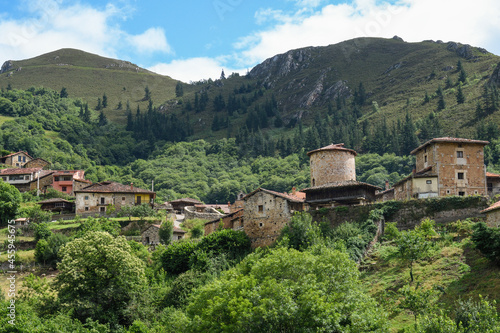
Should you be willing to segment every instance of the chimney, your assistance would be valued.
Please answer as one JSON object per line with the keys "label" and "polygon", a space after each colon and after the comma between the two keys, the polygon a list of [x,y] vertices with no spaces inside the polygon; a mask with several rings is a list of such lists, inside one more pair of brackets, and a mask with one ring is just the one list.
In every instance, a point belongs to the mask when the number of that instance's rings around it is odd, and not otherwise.
{"label": "chimney", "polygon": [[292,195],[296,196],[296,187],[294,187],[296,186],[292,187]]}
{"label": "chimney", "polygon": [[385,182],[385,190],[389,190],[390,186],[389,187],[389,182],[387,179]]}
{"label": "chimney", "polygon": [[133,183],[130,184],[131,190],[133,190]]}
{"label": "chimney", "polygon": [[416,173],[416,168],[413,168],[412,173],[414,176]]}

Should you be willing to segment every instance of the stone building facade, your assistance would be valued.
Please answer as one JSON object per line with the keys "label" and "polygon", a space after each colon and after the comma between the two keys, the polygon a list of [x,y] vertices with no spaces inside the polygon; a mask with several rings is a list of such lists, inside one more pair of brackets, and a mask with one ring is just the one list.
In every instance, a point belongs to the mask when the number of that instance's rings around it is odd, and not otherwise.
{"label": "stone building facade", "polygon": [[303,211],[305,208],[304,200],[294,196],[259,188],[244,197],[245,207],[243,214],[243,229],[251,240],[252,248],[268,246],[274,243],[279,236],[283,227],[288,224],[291,218],[295,212]]}
{"label": "stone building facade", "polygon": [[21,151],[19,152],[18,152],[7,155],[0,157],[0,164],[4,164],[10,166],[20,168],[24,167],[25,164],[31,160],[32,160],[32,158],[27,152]]}
{"label": "stone building facade", "polygon": [[[161,225],[155,224],[146,228],[141,234],[141,240],[143,245],[152,245],[154,246],[160,244],[160,239],[159,232]],[[174,225],[172,237],[172,241],[176,241],[184,238],[187,232],[175,226]]]}
{"label": "stone building facade", "polygon": [[110,205],[114,206],[118,212],[123,206],[132,206],[144,203],[151,205],[155,197],[155,192],[150,191],[138,188],[131,185],[124,185],[114,182],[106,181],[99,183],[93,184],[80,190],[74,191],[76,198],[75,202],[76,206],[76,214],[99,213],[97,214],[105,213]]}
{"label": "stone building facade", "polygon": [[225,215],[219,218],[206,222],[204,226],[204,235],[208,235],[214,232],[218,229],[221,222],[222,221],[223,228],[226,229],[241,230],[244,228],[243,221],[243,215],[244,211],[245,210],[241,209]]}
{"label": "stone building facade", "polygon": [[50,164],[49,162],[44,160],[44,159],[39,158],[35,158],[26,162],[23,167],[26,168],[41,168],[45,170],[49,169],[50,168]]}
{"label": "stone building facade", "polygon": [[500,227],[500,201],[499,201],[480,212],[486,215],[486,223],[489,227],[496,228]]}
{"label": "stone building facade", "polygon": [[354,150],[345,148],[343,144],[333,144],[328,146],[311,151],[307,153],[310,159],[311,187],[303,190],[306,195],[306,203],[313,209],[324,207],[330,207],[340,205],[359,205],[376,200],[375,192],[381,188],[369,184],[356,181],[355,158],[357,154]]}
{"label": "stone building facade", "polygon": [[311,187],[324,185],[329,183],[347,181],[356,180],[355,159],[357,153],[353,150],[344,148],[344,144],[334,144],[315,150],[311,151],[307,153],[310,159]]}
{"label": "stone building facade", "polygon": [[416,158],[415,170],[413,174],[394,185],[396,200],[405,200],[411,198],[423,198],[452,195],[464,196],[469,195],[487,195],[486,170],[484,163],[484,146],[490,142],[484,141],[459,138],[444,137],[431,139],[411,152]]}

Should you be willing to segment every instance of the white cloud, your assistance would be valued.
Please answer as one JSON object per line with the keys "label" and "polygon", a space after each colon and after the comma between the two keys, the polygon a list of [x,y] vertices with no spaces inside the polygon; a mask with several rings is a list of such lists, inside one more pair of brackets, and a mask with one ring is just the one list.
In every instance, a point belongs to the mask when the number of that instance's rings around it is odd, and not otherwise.
{"label": "white cloud", "polygon": [[182,60],[174,60],[169,63],[159,63],[147,69],[159,74],[171,76],[169,77],[180,80],[184,82],[198,81],[202,79],[218,79],[223,69],[227,78],[232,72],[234,72],[244,75],[248,69],[231,69],[224,65],[225,63],[225,58],[216,58],[218,59],[203,57],[193,58]]}
{"label": "white cloud", "polygon": [[166,53],[172,53],[171,48],[167,42],[164,30],[161,28],[150,28],[143,33],[139,35],[129,36],[129,42],[142,53],[155,52],[159,51]]}
{"label": "white cloud", "polygon": [[[350,4],[327,5],[315,12],[305,12],[301,9],[291,14],[285,14],[281,11],[261,10],[256,15],[257,22],[273,19],[277,22],[272,28],[262,30],[241,38],[232,46],[239,51],[239,66],[256,64],[271,56],[293,49],[308,46],[317,46],[333,44],[356,37],[381,37],[388,38],[397,35],[410,42],[415,42],[430,39],[465,43],[485,48],[494,53],[500,54],[500,47],[497,42],[500,31],[500,21],[498,15],[500,11],[500,2],[496,0],[476,0],[473,5],[468,1],[460,0],[455,1],[447,0],[440,1],[430,0],[405,0],[394,5],[376,2],[375,0],[357,0]],[[297,20],[298,15],[301,19]]]}
{"label": "white cloud", "polygon": [[125,47],[130,52],[131,46],[135,53],[159,52],[170,53],[171,49],[168,43],[163,30],[159,28],[151,28],[138,35],[129,35],[118,26],[111,23],[113,19],[126,19],[130,8],[122,9],[112,5],[107,5],[104,9],[100,10],[87,5],[77,4],[66,6],[60,5],[61,1],[27,1],[26,7],[31,16],[21,19],[0,19],[0,30],[3,36],[0,42],[0,54],[5,58],[0,60],[20,60],[36,56],[62,48],[75,48],[105,56],[117,57]]}

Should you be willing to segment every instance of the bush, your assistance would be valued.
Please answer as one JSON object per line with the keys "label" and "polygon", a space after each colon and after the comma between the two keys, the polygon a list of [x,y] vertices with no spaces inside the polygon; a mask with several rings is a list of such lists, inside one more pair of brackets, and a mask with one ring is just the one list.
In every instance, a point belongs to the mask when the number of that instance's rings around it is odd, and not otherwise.
{"label": "bush", "polygon": [[55,268],[57,264],[61,259],[61,258],[58,254],[60,248],[69,241],[68,237],[62,234],[58,233],[53,233],[46,239],[40,239],[37,244],[35,250],[35,258],[36,262],[45,264],[51,266]]}
{"label": "bush", "polygon": [[425,219],[420,222],[420,225],[416,226],[415,231],[419,233],[428,239],[432,238],[432,237],[437,235],[437,234],[434,228],[435,224],[435,221],[428,218]]}
{"label": "bush", "polygon": [[288,240],[289,247],[301,251],[305,250],[309,247],[320,242],[322,238],[322,234],[320,229],[317,224],[314,223],[310,214],[303,212],[294,214],[288,226],[284,227],[281,232],[280,239],[284,239],[287,238]]}
{"label": "bush", "polygon": [[38,223],[32,223],[31,222],[30,227],[34,232],[34,236],[36,241],[38,241],[42,239],[46,239],[50,237],[52,233],[49,228],[47,223],[43,222],[43,223],[36,224]]}
{"label": "bush", "polygon": [[179,275],[173,282],[169,291],[166,295],[162,306],[168,307],[169,306],[173,306],[179,308],[184,308],[188,304],[188,300],[193,290],[205,284],[208,278],[207,275],[196,270],[188,270],[188,271]]}
{"label": "bush", "polygon": [[383,239],[389,241],[394,240],[400,237],[400,232],[396,226],[397,223],[395,222],[389,222],[385,224],[384,234]]}
{"label": "bush", "polygon": [[192,242],[188,241],[180,241],[169,245],[161,255],[161,259],[162,265],[165,271],[169,274],[177,275],[186,272],[190,268],[189,264],[191,255],[193,254],[196,249],[196,244]]}
{"label": "bush", "polygon": [[489,228],[484,222],[480,222],[473,227],[474,231],[471,238],[477,249],[485,256],[498,264],[500,261],[500,229],[496,228]]}

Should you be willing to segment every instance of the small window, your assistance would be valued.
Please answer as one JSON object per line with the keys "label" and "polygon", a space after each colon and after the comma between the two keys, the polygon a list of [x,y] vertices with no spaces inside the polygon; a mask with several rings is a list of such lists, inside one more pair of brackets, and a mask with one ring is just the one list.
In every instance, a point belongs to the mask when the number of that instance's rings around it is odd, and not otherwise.
{"label": "small window", "polygon": [[29,180],[31,178],[27,175],[23,178],[25,178],[25,180]]}
{"label": "small window", "polygon": [[426,180],[426,184],[432,184],[432,180]]}
{"label": "small window", "polygon": [[463,180],[464,178],[464,173],[463,172],[459,172],[457,175],[457,177],[459,180]]}
{"label": "small window", "polygon": [[105,199],[103,196],[100,200],[100,202],[103,206],[105,203]]}
{"label": "small window", "polygon": [[450,190],[447,190],[446,193],[449,194],[450,194]]}
{"label": "small window", "polygon": [[26,162],[26,156],[23,156],[23,162]]}
{"label": "small window", "polygon": [[263,227],[263,223],[261,221],[259,224],[259,227]]}
{"label": "small window", "polygon": [[84,209],[85,211],[89,211],[89,207],[85,207]]}
{"label": "small window", "polygon": [[465,196],[465,192],[461,191],[459,191],[458,195],[461,196]]}
{"label": "small window", "polygon": [[427,163],[428,159],[427,155],[425,155],[424,158],[424,162]]}
{"label": "small window", "polygon": [[62,192],[67,192],[67,187],[65,186],[62,187]]}
{"label": "small window", "polygon": [[84,198],[85,200],[89,200],[89,196],[87,194]]}
{"label": "small window", "polygon": [[457,158],[463,158],[463,151],[457,151]]}
{"label": "small window", "polygon": [[18,162],[22,162],[22,156],[18,156]]}
{"label": "small window", "polygon": [[263,213],[263,205],[259,205],[258,208],[259,213]]}
{"label": "small window", "polygon": [[100,212],[105,212],[106,211],[106,207],[100,207]]}
{"label": "small window", "polygon": [[124,197],[122,197],[122,201],[125,201],[127,199]]}

